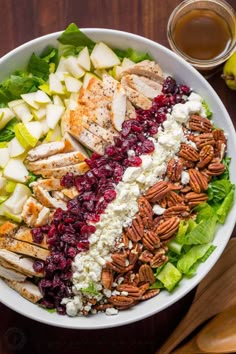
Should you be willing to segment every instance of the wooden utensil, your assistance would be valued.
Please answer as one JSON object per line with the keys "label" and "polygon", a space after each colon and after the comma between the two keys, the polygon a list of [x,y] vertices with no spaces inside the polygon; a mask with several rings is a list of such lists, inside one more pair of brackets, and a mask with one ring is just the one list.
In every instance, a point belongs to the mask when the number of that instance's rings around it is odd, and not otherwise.
{"label": "wooden utensil", "polygon": [[217,315],[195,336],[187,343],[176,350],[172,352],[172,354],[197,353],[235,353],[236,349],[236,306],[234,306]]}
{"label": "wooden utensil", "polygon": [[236,293],[236,239],[229,240],[229,242],[224,252],[216,264],[203,280],[202,280],[197,289],[192,305],[187,313],[180,323],[176,328],[169,338],[164,344],[155,354],[168,354],[191,333],[201,324],[212,317],[233,305],[236,304],[236,295],[234,298],[232,294]]}

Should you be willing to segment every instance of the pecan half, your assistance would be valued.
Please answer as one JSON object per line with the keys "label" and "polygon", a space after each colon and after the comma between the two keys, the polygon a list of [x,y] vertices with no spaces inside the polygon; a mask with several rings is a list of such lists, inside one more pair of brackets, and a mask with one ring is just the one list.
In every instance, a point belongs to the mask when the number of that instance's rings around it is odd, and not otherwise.
{"label": "pecan half", "polygon": [[126,296],[115,295],[108,298],[108,301],[114,305],[115,306],[128,306],[132,304],[133,304],[134,300],[133,298]]}
{"label": "pecan half", "polygon": [[147,300],[158,295],[160,293],[160,289],[151,289],[149,290],[148,290],[145,294],[140,297],[140,300],[145,301],[143,300]]}
{"label": "pecan half", "polygon": [[150,262],[153,257],[153,255],[150,251],[146,250],[144,250],[139,257],[139,260],[145,263],[146,263]]}
{"label": "pecan half", "polygon": [[153,211],[152,207],[149,202],[145,197],[141,197],[137,199],[139,200],[138,201],[139,213],[140,217],[145,219],[145,224],[148,228],[149,227],[152,225],[153,215],[154,214]]}
{"label": "pecan half", "polygon": [[156,280],[156,279],[150,266],[146,264],[143,264],[139,269],[139,278],[140,282],[150,282],[148,283],[153,284]]}
{"label": "pecan half", "polygon": [[160,246],[160,240],[155,231],[149,230],[144,232],[144,235],[142,239],[142,244],[143,242],[144,247],[151,251],[152,251],[156,250],[154,249]]}
{"label": "pecan half", "polygon": [[206,176],[204,175],[199,171],[195,169],[189,169],[189,175],[190,179],[189,183],[193,191],[197,193],[200,193],[208,188],[208,182]]}
{"label": "pecan half", "polygon": [[101,280],[102,284],[105,289],[111,289],[113,282],[113,274],[112,270],[107,268],[103,268],[102,271],[101,276]]}
{"label": "pecan half", "polygon": [[167,166],[167,175],[170,181],[172,182],[176,182],[180,180],[182,171],[183,169],[183,165],[180,159],[176,160],[175,158],[172,158],[169,162]]}
{"label": "pecan half", "polygon": [[139,215],[137,215],[135,219],[132,221],[132,225],[126,230],[126,235],[129,239],[135,243],[139,241],[142,237],[143,236],[144,228],[142,221]]}
{"label": "pecan half", "polygon": [[129,297],[135,298],[139,298],[141,294],[140,295],[140,291],[139,288],[130,284],[121,284],[119,285],[118,285],[116,289],[121,292],[127,292]]}
{"label": "pecan half", "polygon": [[168,183],[169,182],[163,181],[159,181],[161,182],[158,182],[148,190],[145,196],[147,200],[154,203],[159,200],[163,198],[164,196],[168,194],[171,189],[171,188]]}
{"label": "pecan half", "polygon": [[208,195],[204,193],[200,193],[190,192],[185,195],[185,198],[189,207],[192,208],[200,204],[201,203],[206,202],[208,199]]}
{"label": "pecan half", "polygon": [[214,149],[212,145],[204,145],[199,154],[199,161],[196,166],[199,168],[203,168],[204,167],[210,163],[214,156]]}
{"label": "pecan half", "polygon": [[206,145],[210,145],[214,146],[215,144],[215,140],[213,136],[213,133],[205,133],[201,134],[195,137],[195,142],[198,148],[200,149],[204,146]]}
{"label": "pecan half", "polygon": [[141,252],[141,246],[138,242],[135,246],[130,252],[128,257],[130,265],[131,264],[135,264],[138,259]]}
{"label": "pecan half", "polygon": [[195,115],[191,115],[190,119],[189,120],[189,126],[191,130],[196,131],[203,132],[203,133],[207,132],[211,132],[212,130],[212,125],[209,119],[201,117],[202,116]]}
{"label": "pecan half", "polygon": [[195,162],[187,160],[183,158],[179,158],[179,159],[181,162],[183,166],[184,167],[188,169],[190,168],[194,168],[195,166]]}
{"label": "pecan half", "polygon": [[183,143],[182,142],[180,150],[178,154],[178,156],[190,161],[194,162],[198,161],[199,157],[199,155],[196,149],[195,149],[191,146],[187,144]]}
{"label": "pecan half", "polygon": [[112,261],[112,263],[116,266],[121,267],[125,267],[126,265],[127,255],[126,251],[125,253],[114,253],[111,255]]}
{"label": "pecan half", "polygon": [[168,257],[165,255],[166,251],[164,248],[161,247],[156,251],[154,256],[150,262],[150,266],[153,268],[155,268],[159,267],[168,261]]}
{"label": "pecan half", "polygon": [[183,198],[178,194],[173,191],[170,191],[168,195],[164,198],[166,201],[166,206],[169,207],[170,207],[184,203],[183,202]]}
{"label": "pecan half", "polygon": [[190,210],[188,206],[184,205],[177,205],[172,207],[171,207],[166,210],[165,210],[163,214],[164,218],[170,218],[176,216],[180,218],[185,218],[189,217],[189,214]]}
{"label": "pecan half", "polygon": [[178,229],[180,220],[179,219],[178,217],[172,217],[168,219],[159,224],[155,229],[155,231],[158,235],[161,240],[166,240],[170,238]]}
{"label": "pecan half", "polygon": [[213,135],[213,136],[216,141],[220,140],[224,142],[226,145],[226,138],[224,134],[223,130],[219,129],[216,129],[212,131]]}
{"label": "pecan half", "polygon": [[215,162],[217,163],[212,163],[208,165],[208,169],[207,173],[211,176],[216,176],[221,174],[225,171],[225,167],[226,168],[224,164],[220,163],[219,163]]}
{"label": "pecan half", "polygon": [[215,146],[214,153],[215,151],[215,157],[218,157],[220,160],[220,162],[223,158],[225,154],[226,150],[226,144],[225,142],[221,140],[217,140]]}

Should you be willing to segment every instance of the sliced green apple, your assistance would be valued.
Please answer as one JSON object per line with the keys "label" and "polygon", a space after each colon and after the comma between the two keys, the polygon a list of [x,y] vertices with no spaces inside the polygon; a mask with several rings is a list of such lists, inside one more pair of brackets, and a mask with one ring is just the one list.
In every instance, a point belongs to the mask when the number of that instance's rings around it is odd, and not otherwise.
{"label": "sliced green apple", "polygon": [[3,168],[6,166],[10,158],[9,153],[9,151],[7,147],[5,148],[1,148],[0,151],[0,167]]}
{"label": "sliced green apple", "polygon": [[67,75],[63,76],[65,77],[64,81],[65,81],[66,90],[69,92],[75,92],[75,93],[79,91],[82,86],[82,82],[79,80],[71,76]]}
{"label": "sliced green apple", "polygon": [[22,98],[27,104],[35,109],[39,109],[39,105],[36,101],[37,92],[29,92],[31,93],[22,94],[21,96]]}
{"label": "sliced green apple", "polygon": [[45,104],[51,102],[51,100],[47,94],[43,91],[42,90],[38,90],[36,93],[36,95],[35,102],[41,104]]}
{"label": "sliced green apple", "polygon": [[46,108],[46,119],[48,126],[50,129],[54,129],[61,118],[63,113],[64,113],[65,108],[62,106],[57,105],[53,104],[48,104]]}
{"label": "sliced green apple", "polygon": [[57,124],[54,130],[49,130],[45,138],[46,143],[47,142],[60,141],[62,138],[62,134],[61,129],[59,125],[60,124]]}
{"label": "sliced green apple", "polygon": [[32,109],[32,113],[35,118],[35,119],[39,120],[43,120],[41,119],[45,118],[46,114],[46,108],[43,106],[42,108],[41,106],[38,110]]}
{"label": "sliced green apple", "polygon": [[77,61],[78,63],[84,70],[89,71],[90,71],[91,67],[91,63],[88,49],[87,47],[84,47],[80,52],[78,56],[78,57]]}
{"label": "sliced green apple", "polygon": [[85,72],[78,64],[77,62],[77,58],[71,56],[67,58],[65,63],[67,70],[71,75],[77,79],[78,79],[84,76]]}
{"label": "sliced green apple", "polygon": [[16,182],[15,182],[8,180],[7,179],[5,190],[7,193],[12,193],[14,190],[16,186]]}
{"label": "sliced green apple", "polygon": [[53,95],[53,102],[55,105],[64,106],[63,100],[61,99],[59,95]]}
{"label": "sliced green apple", "polygon": [[20,123],[15,126],[15,133],[18,140],[21,145],[22,145],[26,150],[29,146],[34,147],[37,143],[42,134],[42,126],[40,122],[35,121],[31,122],[27,122],[26,124]]}
{"label": "sliced green apple", "polygon": [[110,68],[116,65],[120,65],[120,60],[113,50],[104,43],[102,42],[101,42],[96,44],[90,56],[90,58],[93,64],[96,69]]}
{"label": "sliced green apple", "polygon": [[8,210],[3,210],[3,211],[2,215],[6,217],[6,218],[16,222],[19,223],[23,222],[22,221],[22,218],[20,214],[18,215],[13,214],[7,211]]}
{"label": "sliced green apple", "polygon": [[41,90],[47,94],[47,95],[51,95],[52,94],[49,87],[49,84],[46,83],[39,86],[40,91]]}
{"label": "sliced green apple", "polygon": [[14,112],[18,119],[19,119],[23,122],[28,122],[32,120],[33,118],[33,116],[28,105],[24,102],[20,103],[21,104],[16,105],[12,108]]}
{"label": "sliced green apple", "polygon": [[40,121],[42,129],[43,135],[47,134],[49,132],[50,128],[48,126],[46,118]]}
{"label": "sliced green apple", "polygon": [[19,104],[23,103],[25,102],[21,99],[16,99],[18,100],[15,100],[8,102],[8,107],[11,109],[13,109],[13,107]]}
{"label": "sliced green apple", "polygon": [[30,146],[26,140],[24,138],[21,133],[22,128],[21,130],[23,124],[22,123],[16,124],[14,127],[15,136],[19,142],[25,150],[29,148]]}
{"label": "sliced green apple", "polygon": [[134,63],[136,62],[134,62],[128,58],[124,57],[126,58],[123,58],[122,63],[121,65],[123,69],[130,67],[136,64]]}
{"label": "sliced green apple", "polygon": [[64,79],[64,74],[67,73],[68,73],[68,71],[66,67],[66,59],[65,57],[61,57],[60,59],[57,67],[56,72],[55,72],[60,81],[63,81]]}
{"label": "sliced green apple", "polygon": [[9,108],[0,108],[0,129],[2,129],[15,115],[11,109]]}
{"label": "sliced green apple", "polygon": [[29,197],[31,196],[31,192],[29,188],[25,185],[20,183],[17,183],[13,193],[12,194],[4,203],[5,206],[8,210],[10,212],[13,214],[20,214],[22,211],[24,204]]}
{"label": "sliced green apple", "polygon": [[49,88],[51,93],[54,94],[64,94],[65,92],[64,86],[63,85],[59,79],[56,73],[51,73],[49,76]]}
{"label": "sliced green apple", "polygon": [[0,177],[0,190],[5,189],[7,181],[6,178],[2,177]]}
{"label": "sliced green apple", "polygon": [[3,175],[7,178],[14,181],[22,183],[25,183],[27,180],[29,173],[24,164],[22,160],[18,158],[10,158],[10,159],[5,167],[3,171]]}
{"label": "sliced green apple", "polygon": [[24,152],[25,152],[25,149],[20,143],[16,137],[15,137],[9,142],[8,146],[9,154],[10,157],[16,157],[20,155]]}

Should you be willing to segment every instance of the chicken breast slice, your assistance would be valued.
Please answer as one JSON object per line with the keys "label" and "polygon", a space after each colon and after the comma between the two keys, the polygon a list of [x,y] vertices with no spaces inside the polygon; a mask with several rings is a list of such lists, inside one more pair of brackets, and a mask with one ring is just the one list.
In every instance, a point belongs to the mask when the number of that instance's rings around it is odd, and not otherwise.
{"label": "chicken breast slice", "polygon": [[20,241],[10,237],[1,237],[0,240],[0,249],[5,249],[12,252],[16,252],[16,253],[25,255],[40,259],[45,261],[49,254],[49,251],[45,249],[29,243],[28,242]]}
{"label": "chicken breast slice", "polygon": [[[41,187],[36,185],[37,186],[33,186],[33,189],[35,197],[42,205],[48,208],[52,208],[55,209],[60,208],[64,210],[66,210],[66,204],[65,202],[61,200],[59,201],[55,198],[52,197],[49,192]],[[43,170],[46,171],[48,170]]]}
{"label": "chicken breast slice", "polygon": [[84,161],[85,158],[86,157],[79,152],[77,150],[76,152],[62,153],[52,156],[51,156],[46,159],[39,160],[32,162],[28,163],[27,166],[29,170],[34,171],[45,169],[55,168],[67,166],[75,164],[77,164],[80,162]]}
{"label": "chicken breast slice", "polygon": [[50,209],[49,209],[45,207],[34,198],[30,197],[25,203],[22,211],[21,216],[26,225],[30,227],[37,227],[42,226],[48,223],[50,215]]}
{"label": "chicken breast slice", "polygon": [[127,105],[127,101],[125,92],[121,85],[118,85],[113,95],[111,107],[112,121],[114,127],[117,131],[121,131],[122,127],[122,123],[124,122],[126,114]]}
{"label": "chicken breast slice", "polygon": [[79,195],[78,191],[77,191],[76,187],[69,187],[71,188],[66,188],[62,190],[62,193],[67,197],[70,199],[72,199]]}
{"label": "chicken breast slice", "polygon": [[161,85],[164,81],[164,77],[163,72],[159,65],[153,61],[147,60],[145,60],[127,68],[121,73],[122,77],[128,74],[134,74],[144,76],[156,81],[160,83]]}
{"label": "chicken breast slice", "polygon": [[[1,277],[8,280],[12,281],[16,281],[21,282],[25,281],[27,277],[25,275],[18,272],[14,270],[10,269],[8,269],[4,267],[0,264],[0,277]],[[1,260],[0,262],[1,264]]]}
{"label": "chicken breast slice", "polygon": [[19,294],[28,300],[34,303],[37,303],[41,298],[42,300],[42,295],[39,290],[39,289],[36,285],[31,282],[27,280],[23,282],[19,282],[15,281],[4,280],[7,285],[18,292]]}
{"label": "chicken breast slice", "polygon": [[129,86],[135,90],[139,92],[145,96],[150,99],[154,98],[162,92],[162,85],[147,78],[133,74],[131,75],[126,75],[125,77]]}
{"label": "chicken breast slice", "polygon": [[126,77],[123,77],[121,80],[122,87],[123,87],[125,91],[128,98],[132,104],[136,107],[144,109],[150,109],[152,105],[152,101],[145,96],[141,93],[135,90],[129,86],[129,83]]}
{"label": "chicken breast slice", "polygon": [[135,108],[132,104],[127,98],[126,100],[126,113],[125,120],[131,119],[135,119],[136,117],[136,112]]}
{"label": "chicken breast slice", "polygon": [[37,179],[37,181],[31,183],[30,186],[32,189],[35,186],[39,186],[48,191],[52,191],[57,190],[59,191],[63,189],[64,188],[61,184],[60,179],[52,178],[48,178],[50,179]]}
{"label": "chicken breast slice", "polygon": [[82,153],[85,157],[85,158],[89,158],[89,157],[86,151],[82,145],[73,137],[67,132],[66,132],[63,137],[63,138],[65,145],[65,149],[64,147],[63,152],[67,152],[78,151]]}
{"label": "chicken breast slice", "polygon": [[48,244],[46,243],[46,239],[44,236],[44,238],[40,244],[33,242],[32,233],[31,234],[31,229],[25,226],[21,226],[20,228],[12,237],[16,239],[17,240],[26,242],[37,246],[46,249],[48,249]]}
{"label": "chicken breast slice", "polygon": [[89,166],[86,163],[82,162],[81,163],[74,165],[67,166],[58,168],[50,169],[38,170],[37,173],[41,175],[45,178],[49,178],[53,177],[58,178],[62,178],[65,174],[70,173],[72,173],[76,175],[82,175],[89,170]]}
{"label": "chicken breast slice", "polygon": [[44,143],[39,145],[29,151],[27,156],[27,160],[29,161],[33,161],[51,156],[59,153],[62,152],[65,147],[65,142],[63,141],[54,141],[56,142]]}
{"label": "chicken breast slice", "polygon": [[13,223],[8,221],[7,221],[1,225],[0,226],[0,237],[3,236],[9,236],[13,234],[19,226],[19,225]]}
{"label": "chicken breast slice", "polygon": [[22,256],[4,249],[0,249],[0,263],[7,268],[9,268],[24,274],[25,275],[30,277],[35,276],[39,277],[43,277],[43,272],[35,272],[34,267],[33,269],[34,260],[31,258]]}

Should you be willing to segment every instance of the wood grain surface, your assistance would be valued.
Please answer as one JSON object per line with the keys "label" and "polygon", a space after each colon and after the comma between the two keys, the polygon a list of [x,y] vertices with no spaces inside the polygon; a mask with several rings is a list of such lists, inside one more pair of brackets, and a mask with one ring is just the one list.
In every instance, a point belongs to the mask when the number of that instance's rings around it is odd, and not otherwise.
{"label": "wood grain surface", "polygon": [[[16,47],[32,39],[45,34],[65,29],[69,23],[74,22],[81,28],[91,27],[116,29],[130,32],[144,36],[168,47],[166,32],[167,22],[171,12],[181,1],[177,0],[0,0],[0,57]],[[21,316],[0,304],[0,354],[24,353],[45,354],[51,353],[62,354],[92,354],[96,353],[111,354],[121,353],[134,354],[152,354],[160,346],[171,333],[191,304],[194,293],[194,290],[180,301],[162,312],[145,320],[125,326],[112,329],[93,331],[85,331],[65,330],[44,325]],[[218,73],[209,81],[222,100],[236,127],[236,93],[228,89]],[[232,5],[236,9],[236,0],[227,0]]]}

